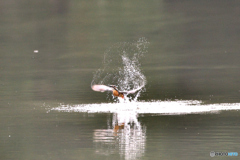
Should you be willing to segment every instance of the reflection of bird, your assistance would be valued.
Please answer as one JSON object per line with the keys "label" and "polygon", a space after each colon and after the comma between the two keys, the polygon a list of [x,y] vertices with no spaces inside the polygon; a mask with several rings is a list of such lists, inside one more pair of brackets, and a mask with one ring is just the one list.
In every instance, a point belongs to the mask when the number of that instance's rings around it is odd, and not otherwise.
{"label": "reflection of bird", "polygon": [[112,92],[114,96],[124,98],[124,94],[132,94],[141,89],[143,86],[140,87],[136,89],[128,91],[120,91],[115,87],[117,86],[111,85],[108,86],[104,85],[93,85],[92,88],[94,91],[104,92],[107,91],[112,91]]}
{"label": "reflection of bird", "polygon": [[115,133],[122,129],[124,129],[124,125],[126,124],[122,123],[118,125],[118,124],[115,125],[114,130]]}

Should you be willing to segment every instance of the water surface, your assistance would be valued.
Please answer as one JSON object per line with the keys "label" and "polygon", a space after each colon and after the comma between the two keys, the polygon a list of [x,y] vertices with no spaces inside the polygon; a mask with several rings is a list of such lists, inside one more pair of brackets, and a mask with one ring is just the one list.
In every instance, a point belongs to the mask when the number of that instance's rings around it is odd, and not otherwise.
{"label": "water surface", "polygon": [[[173,1],[128,1],[114,2],[106,0],[96,1],[69,1],[53,0],[33,1],[25,0],[19,1],[14,0],[0,2],[0,135],[0,159],[40,160],[45,159],[176,159],[210,159],[210,151],[223,152],[239,152],[239,80],[239,58],[239,1],[233,1]],[[139,61],[139,69],[146,79],[145,88],[136,101],[119,103],[108,93],[93,92],[90,87],[96,71],[104,65],[104,55],[112,48],[118,44],[133,44],[143,36],[149,43],[147,50]],[[134,53],[133,48],[123,47],[121,49]],[[123,53],[112,52],[118,56]],[[227,157],[217,157],[223,159]]]}

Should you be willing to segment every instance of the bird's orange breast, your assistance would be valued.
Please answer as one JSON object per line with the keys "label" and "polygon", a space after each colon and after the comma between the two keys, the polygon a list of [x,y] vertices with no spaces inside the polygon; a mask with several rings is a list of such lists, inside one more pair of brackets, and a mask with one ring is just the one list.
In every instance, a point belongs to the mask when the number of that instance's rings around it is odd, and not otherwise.
{"label": "bird's orange breast", "polygon": [[124,97],[123,93],[119,93],[117,90],[113,90],[113,94],[114,96],[124,98]]}
{"label": "bird's orange breast", "polygon": [[115,96],[119,96],[119,92],[115,90],[113,90],[113,95]]}

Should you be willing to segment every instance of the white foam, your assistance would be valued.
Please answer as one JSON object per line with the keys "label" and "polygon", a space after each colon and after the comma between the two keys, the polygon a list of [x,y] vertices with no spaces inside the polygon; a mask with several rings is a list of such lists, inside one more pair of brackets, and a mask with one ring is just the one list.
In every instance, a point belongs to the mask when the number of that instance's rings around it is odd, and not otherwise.
{"label": "white foam", "polygon": [[51,109],[52,110],[62,111],[67,112],[78,112],[99,113],[110,113],[129,112],[133,112],[139,114],[168,114],[172,115],[179,114],[188,114],[197,113],[212,112],[216,112],[224,110],[240,110],[240,103],[231,103],[209,104],[204,104],[203,105],[201,101],[192,100],[188,101],[155,101],[147,102],[143,101],[133,102],[109,103],[92,104],[88,104],[66,105],[61,105],[58,107]]}

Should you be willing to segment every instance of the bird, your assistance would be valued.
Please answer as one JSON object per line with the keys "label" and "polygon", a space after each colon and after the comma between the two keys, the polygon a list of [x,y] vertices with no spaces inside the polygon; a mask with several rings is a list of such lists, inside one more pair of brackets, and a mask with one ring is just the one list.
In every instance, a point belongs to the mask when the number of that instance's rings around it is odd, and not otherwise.
{"label": "bird", "polygon": [[142,88],[144,86],[141,86],[136,89],[135,89],[128,91],[119,91],[115,85],[108,85],[110,86],[102,85],[93,85],[91,86],[92,90],[100,92],[111,91],[112,93],[115,97],[119,97],[124,99],[124,95],[132,94],[136,92]]}
{"label": "bird", "polygon": [[110,85],[109,87],[113,88],[112,92],[115,97],[120,97],[124,99],[124,93],[118,90],[115,85]]}

